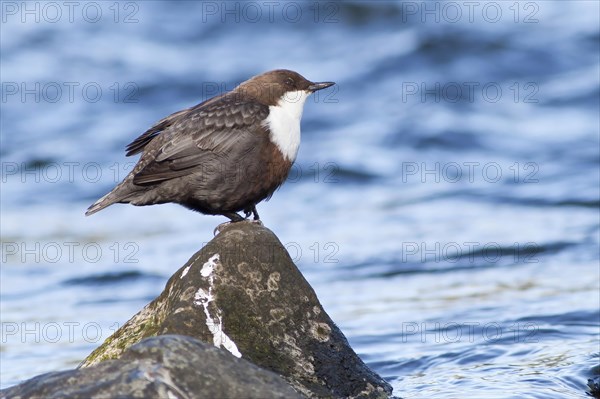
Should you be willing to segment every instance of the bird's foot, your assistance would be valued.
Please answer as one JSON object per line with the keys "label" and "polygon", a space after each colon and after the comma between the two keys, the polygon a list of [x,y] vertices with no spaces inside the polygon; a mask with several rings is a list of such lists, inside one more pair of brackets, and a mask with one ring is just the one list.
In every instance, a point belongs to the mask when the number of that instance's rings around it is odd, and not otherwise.
{"label": "bird's foot", "polygon": [[250,208],[244,209],[245,217],[245,219],[247,219],[251,216],[249,215],[253,215],[253,220],[255,221],[259,221],[260,219],[260,218],[256,209],[256,205],[254,205]]}
{"label": "bird's foot", "polygon": [[224,222],[215,227],[215,228],[213,231],[213,236],[215,236],[221,232],[223,228],[232,223],[233,222]]}
{"label": "bird's foot", "polygon": [[256,224],[260,226],[264,226],[261,220],[253,220],[243,219],[240,221],[230,221],[219,224],[213,231],[213,235],[215,236],[220,233],[226,227],[232,224],[241,223],[243,222],[248,223]]}
{"label": "bird's foot", "polygon": [[247,215],[247,217],[249,217],[251,212],[253,214],[253,220],[248,222],[250,222],[256,224],[260,226],[263,226],[263,224],[259,217],[255,204],[250,210],[249,214],[248,212]]}
{"label": "bird's foot", "polygon": [[239,222],[245,220],[245,219],[235,212],[226,212],[228,213],[223,213],[223,216],[225,216],[230,219],[231,222]]}
{"label": "bird's foot", "polygon": [[[244,211],[245,215],[245,218],[242,218],[241,216],[234,212],[223,214],[230,219],[230,221],[219,224],[213,231],[213,235],[215,236],[223,230],[227,226],[234,223],[245,222],[256,224],[263,226],[263,225],[259,218],[258,219],[258,214],[255,207]],[[252,214],[254,214],[254,220],[248,220],[248,217]]]}
{"label": "bird's foot", "polygon": [[230,221],[219,224],[213,231],[214,236],[215,236],[219,233],[220,233],[223,228],[232,223],[235,223],[240,222],[245,220],[245,219],[235,212],[230,212],[226,213],[223,213],[223,216],[229,217]]}

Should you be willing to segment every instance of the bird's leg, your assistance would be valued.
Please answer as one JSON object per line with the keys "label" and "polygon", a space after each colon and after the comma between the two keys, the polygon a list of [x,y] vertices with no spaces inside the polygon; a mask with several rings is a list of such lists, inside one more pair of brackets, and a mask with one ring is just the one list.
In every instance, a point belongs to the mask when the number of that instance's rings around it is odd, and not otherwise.
{"label": "bird's leg", "polygon": [[222,214],[225,216],[229,218],[231,222],[239,222],[245,220],[240,215],[234,212],[227,212]]}
{"label": "bird's leg", "polygon": [[[256,210],[256,206],[255,205],[250,208],[246,209],[243,211],[246,215],[245,219],[238,214],[234,212],[229,212],[221,214],[227,217],[231,220],[229,222],[225,222],[220,224],[214,229],[213,234],[216,236],[226,226],[230,224],[239,222],[244,221],[248,221],[248,222],[257,224],[262,226],[263,225],[259,218],[259,216]],[[252,213],[254,216],[253,220],[246,220]]]}
{"label": "bird's leg", "polygon": [[253,221],[256,222],[260,222],[260,218],[257,211],[256,206],[256,205],[251,206],[253,207],[249,207],[245,209],[244,208],[245,218],[246,219],[247,219],[251,216],[249,215],[253,215]]}
{"label": "bird's leg", "polygon": [[[251,210],[251,213],[255,216],[253,217],[254,221],[260,221],[260,218],[256,208],[256,205],[254,205]],[[250,213],[249,211],[248,215],[248,217]]]}
{"label": "bird's leg", "polygon": [[246,211],[247,213],[247,217],[251,214],[253,214],[253,220],[249,221],[252,223],[257,224],[261,226],[263,226],[256,208],[256,205],[254,205]]}
{"label": "bird's leg", "polygon": [[221,232],[222,228],[232,223],[240,222],[246,220],[243,218],[238,214],[234,212],[228,212],[222,214],[230,219],[230,221],[219,224],[214,230],[213,233],[215,236],[219,233]]}

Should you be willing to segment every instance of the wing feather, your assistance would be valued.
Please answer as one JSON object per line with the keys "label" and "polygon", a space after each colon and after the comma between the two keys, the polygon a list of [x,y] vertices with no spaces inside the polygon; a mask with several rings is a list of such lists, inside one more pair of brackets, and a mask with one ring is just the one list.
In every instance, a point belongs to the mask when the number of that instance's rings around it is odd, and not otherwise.
{"label": "wing feather", "polygon": [[159,134],[170,126],[180,117],[188,113],[192,109],[188,108],[174,113],[162,119],[128,145],[127,144],[126,151],[126,156],[131,156],[136,154],[142,151],[148,143],[154,139]]}
{"label": "wing feather", "polygon": [[[139,185],[152,184],[186,175],[197,171],[196,167],[221,159],[226,159],[235,147],[236,151],[245,152],[256,146],[264,132],[261,122],[267,117],[269,111],[267,106],[254,102],[247,102],[223,97],[216,101],[212,101],[181,112],[172,119],[165,118],[165,128],[157,134],[147,132],[131,144],[131,151],[136,150],[146,140],[144,147],[158,135],[160,139],[148,146],[139,163],[144,165],[135,175],[133,182]],[[148,133],[147,139],[141,138]]]}

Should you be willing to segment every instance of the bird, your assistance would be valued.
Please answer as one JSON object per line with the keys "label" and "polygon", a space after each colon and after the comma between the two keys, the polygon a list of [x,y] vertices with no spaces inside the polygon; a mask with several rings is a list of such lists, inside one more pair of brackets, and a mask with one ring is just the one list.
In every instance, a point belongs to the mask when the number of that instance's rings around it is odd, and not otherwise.
{"label": "bird", "polygon": [[[243,82],[232,90],[170,115],[160,120],[129,144],[126,148],[126,156],[141,155],[135,166],[117,186],[90,206],[85,214],[89,216],[115,203],[125,203],[140,206],[169,203],[175,203],[206,215],[223,215],[233,222],[245,221],[252,215],[254,221],[261,221],[255,205],[269,198],[284,183],[297,156],[301,138],[300,123],[306,99],[314,92],[333,86],[335,82],[311,82],[295,71],[279,68],[253,77]],[[244,212],[243,218],[238,212]]]}

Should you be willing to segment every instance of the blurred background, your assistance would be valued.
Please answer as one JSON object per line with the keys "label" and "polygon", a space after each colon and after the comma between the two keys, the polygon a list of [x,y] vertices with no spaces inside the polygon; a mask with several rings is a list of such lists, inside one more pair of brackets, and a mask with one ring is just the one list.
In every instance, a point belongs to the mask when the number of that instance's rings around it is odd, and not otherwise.
{"label": "blurred background", "polygon": [[406,398],[509,398],[582,398],[589,378],[600,375],[600,282],[599,3],[594,1],[468,2],[141,2],[2,2],[1,38],[1,302],[0,383],[3,388],[43,372],[73,367],[162,290],[168,278],[212,237],[213,228],[226,218],[196,214],[175,205],[144,207],[116,205],[86,219],[85,209],[122,179],[138,159],[124,157],[124,146],[162,117],[230,89],[252,76],[276,68],[294,69],[313,81],[337,81],[337,85],[309,99],[304,111],[301,149],[287,184],[258,209],[264,223],[279,236],[333,318],[363,359],[394,386],[396,395]]}

